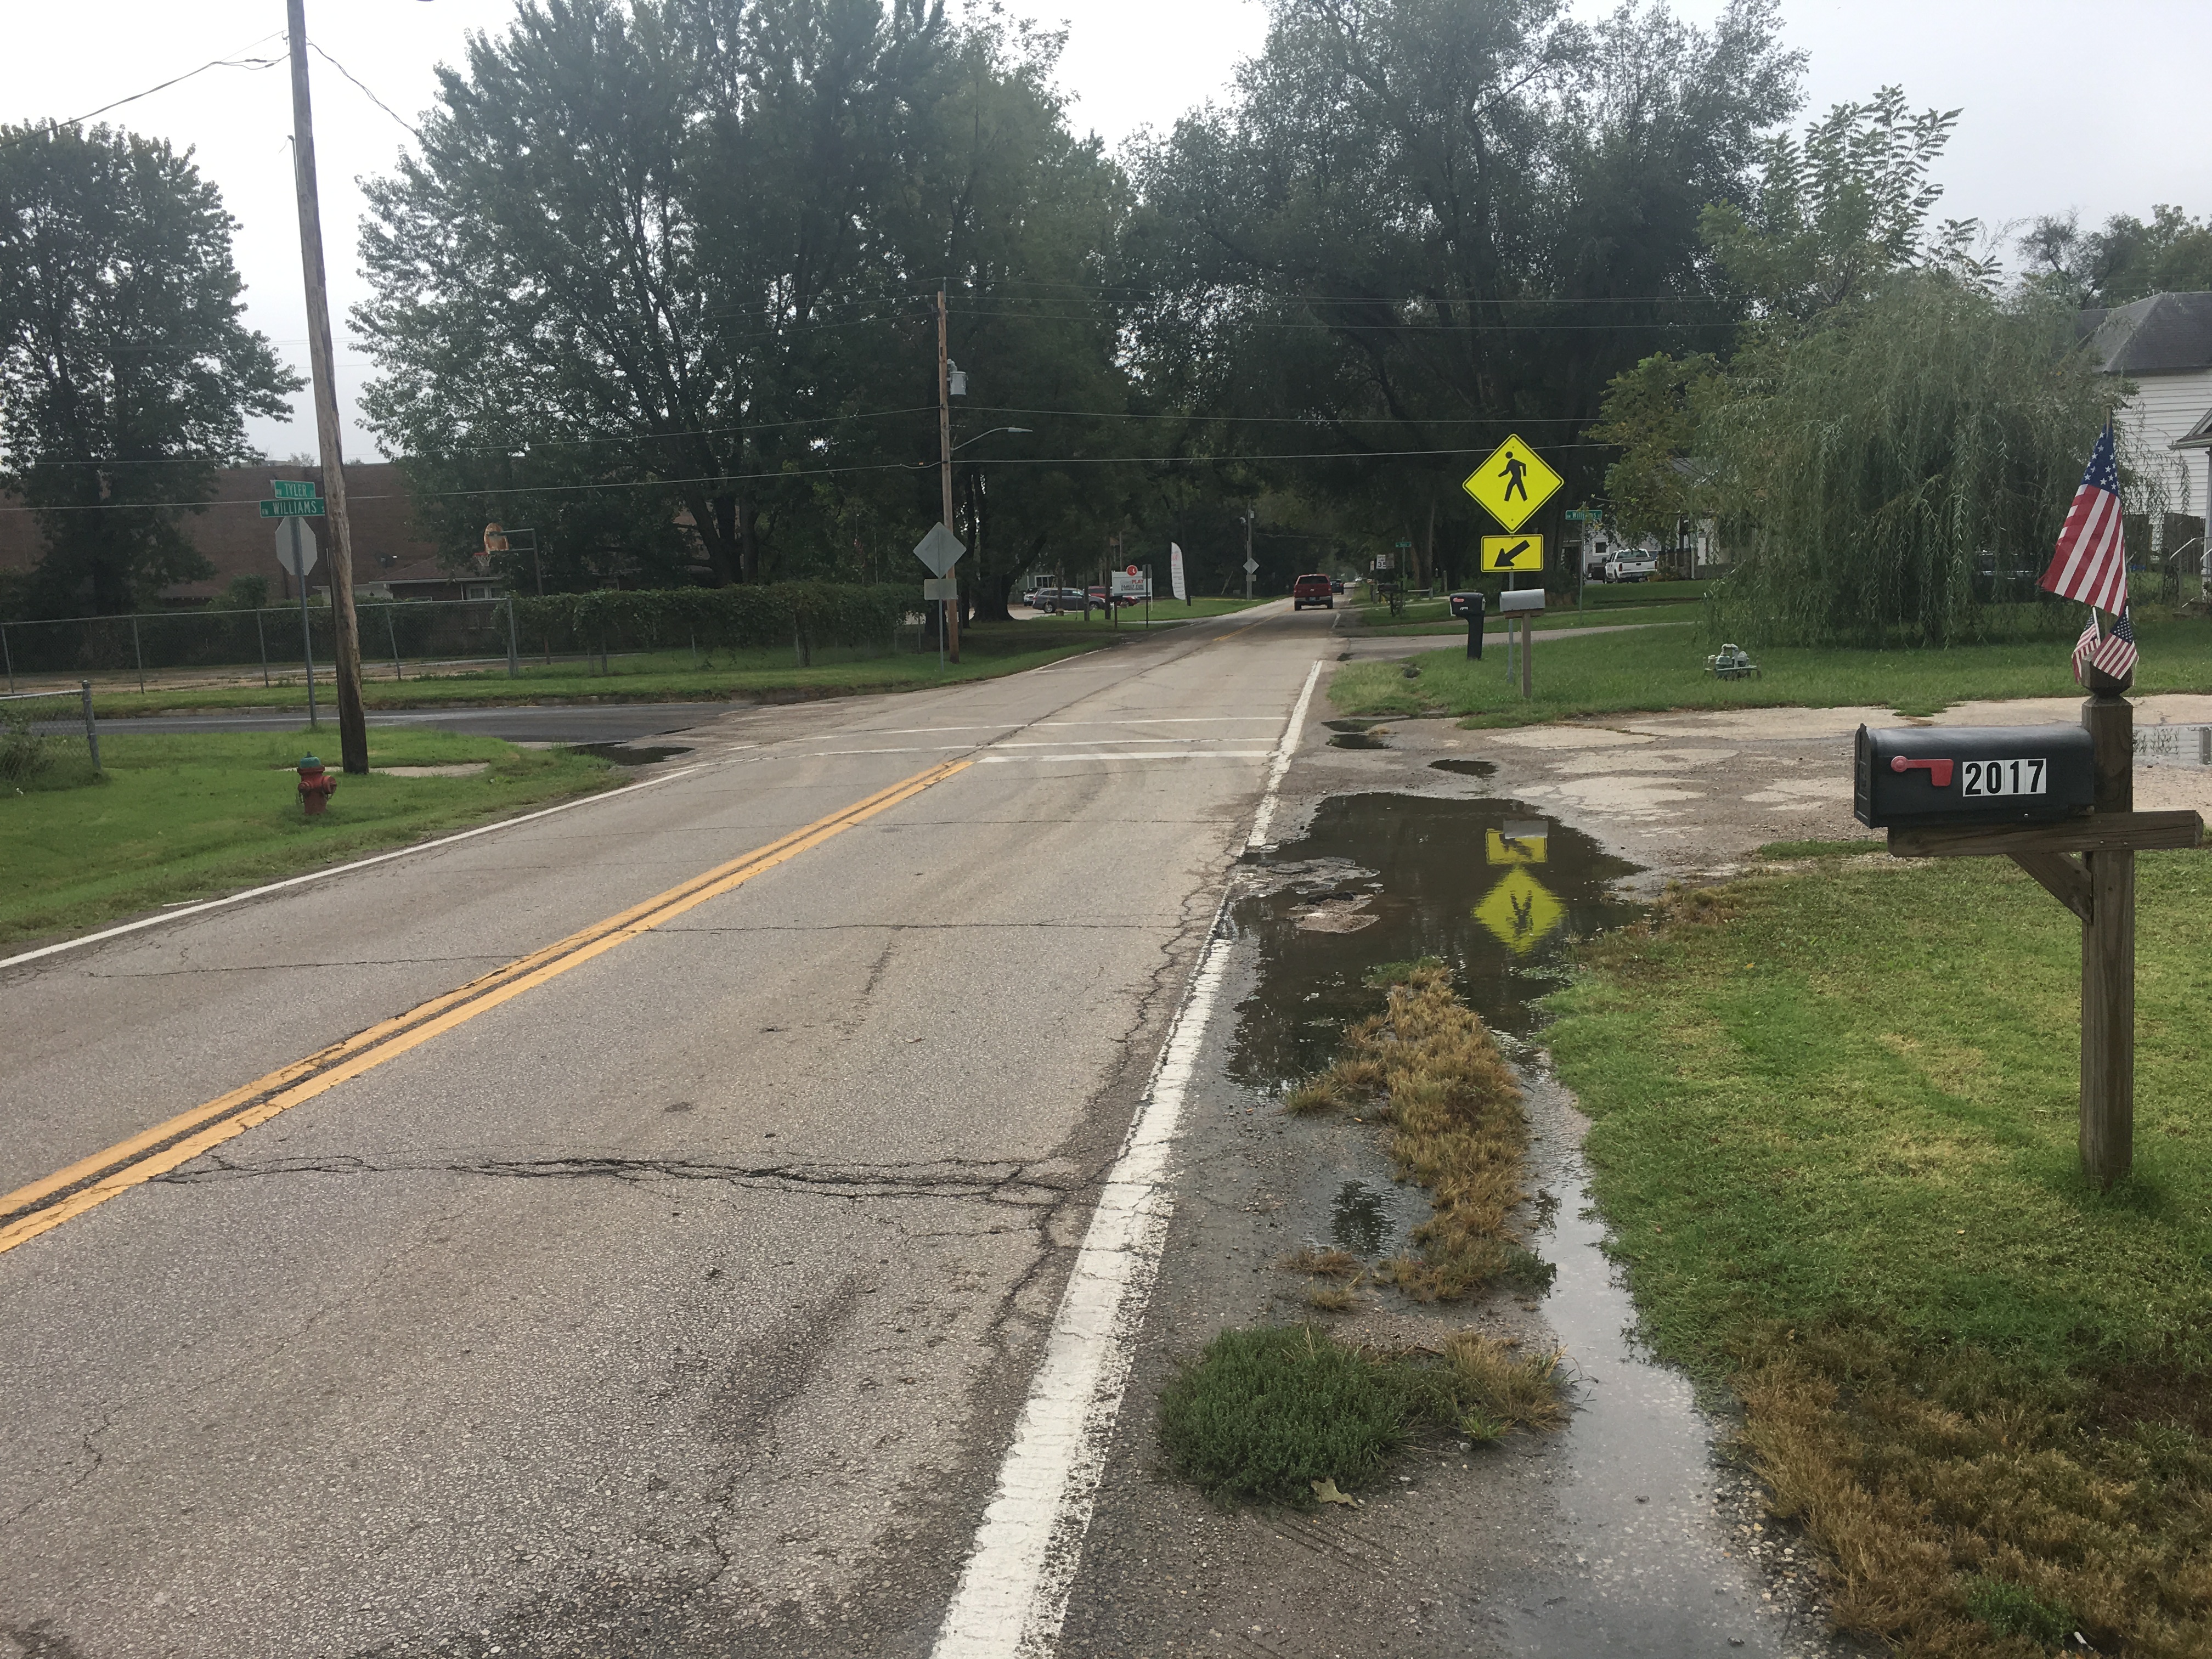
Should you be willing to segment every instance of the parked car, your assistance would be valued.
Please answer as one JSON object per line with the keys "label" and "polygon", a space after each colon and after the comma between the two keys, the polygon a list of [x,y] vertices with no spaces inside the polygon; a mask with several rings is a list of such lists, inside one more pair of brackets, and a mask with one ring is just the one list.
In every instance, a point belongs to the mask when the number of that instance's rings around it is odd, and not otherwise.
{"label": "parked car", "polygon": [[1294,584],[1292,595],[1294,610],[1302,610],[1314,605],[1334,610],[1334,588],[1329,577],[1319,573],[1298,575]]}
{"label": "parked car", "polygon": [[1330,578],[1330,585],[1332,594],[1343,594],[1346,591],[1346,583],[1343,578]]}
{"label": "parked car", "polygon": [[1658,562],[1656,554],[1632,550],[1626,553],[1608,555],[1590,568],[1588,574],[1601,582],[1637,582],[1653,579],[1657,575]]}
{"label": "parked car", "polygon": [[1082,610],[1084,606],[1084,591],[1078,587],[1057,587],[1046,586],[1037,590],[1030,602],[1036,610],[1054,613]]}

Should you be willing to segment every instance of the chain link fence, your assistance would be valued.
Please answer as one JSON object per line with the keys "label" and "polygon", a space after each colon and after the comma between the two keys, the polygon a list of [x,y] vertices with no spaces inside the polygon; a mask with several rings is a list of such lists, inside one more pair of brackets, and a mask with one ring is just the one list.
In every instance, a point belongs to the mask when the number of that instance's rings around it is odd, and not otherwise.
{"label": "chain link fence", "polygon": [[0,786],[21,790],[28,786],[53,787],[97,778],[101,769],[90,682],[82,680],[74,690],[0,695]]}
{"label": "chain link fence", "polygon": [[[100,690],[185,686],[297,686],[311,665],[320,681],[336,659],[332,613],[327,604],[250,610],[210,610],[0,623],[0,654],[9,692],[61,689],[87,678]],[[518,636],[513,603],[502,599],[365,601],[356,607],[364,677],[403,679],[416,672],[519,672],[515,654]]]}

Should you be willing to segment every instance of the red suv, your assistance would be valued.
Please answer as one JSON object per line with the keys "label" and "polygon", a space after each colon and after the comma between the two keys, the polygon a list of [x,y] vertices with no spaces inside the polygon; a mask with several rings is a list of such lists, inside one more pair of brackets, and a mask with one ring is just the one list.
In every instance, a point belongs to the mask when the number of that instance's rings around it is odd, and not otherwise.
{"label": "red suv", "polygon": [[1292,595],[1294,610],[1302,610],[1310,605],[1333,609],[1333,586],[1329,578],[1324,574],[1310,574],[1298,576],[1294,584]]}

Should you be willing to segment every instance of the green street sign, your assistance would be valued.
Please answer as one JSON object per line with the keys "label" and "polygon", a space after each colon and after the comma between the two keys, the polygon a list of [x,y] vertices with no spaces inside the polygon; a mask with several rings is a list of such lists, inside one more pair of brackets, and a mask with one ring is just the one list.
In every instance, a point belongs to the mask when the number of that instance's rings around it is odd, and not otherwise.
{"label": "green street sign", "polygon": [[271,483],[272,495],[280,499],[315,499],[318,487],[310,480],[289,480],[276,479]]}
{"label": "green street sign", "polygon": [[1565,512],[1564,518],[1567,522],[1595,522],[1601,520],[1602,514],[1600,509],[1571,509]]}
{"label": "green street sign", "polygon": [[320,517],[325,515],[325,502],[322,498],[264,500],[258,503],[259,515],[266,520],[292,517]]}

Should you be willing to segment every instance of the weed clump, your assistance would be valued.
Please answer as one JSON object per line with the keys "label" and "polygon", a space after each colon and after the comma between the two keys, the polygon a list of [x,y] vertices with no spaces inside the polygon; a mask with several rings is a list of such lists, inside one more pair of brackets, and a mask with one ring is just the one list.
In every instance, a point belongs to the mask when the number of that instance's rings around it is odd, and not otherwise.
{"label": "weed clump", "polygon": [[1162,1397],[1160,1424],[1162,1447],[1172,1468],[1213,1498],[1313,1506],[1315,1482],[1333,1480],[1343,1489],[1354,1489],[1378,1475],[1407,1437],[1411,1406],[1403,1375],[1389,1362],[1344,1345],[1308,1325],[1224,1331],[1170,1382]]}
{"label": "weed clump", "polygon": [[1380,1100],[1374,1115],[1390,1125],[1395,1172],[1431,1193],[1432,1215],[1413,1234],[1421,1255],[1400,1255],[1378,1268],[1376,1277],[1420,1301],[1458,1300],[1502,1279],[1528,1280],[1533,1260],[1511,1233],[1509,1217],[1528,1195],[1522,1181],[1528,1132],[1513,1075],[1481,1019],[1452,991],[1449,972],[1440,960],[1429,958],[1376,969],[1368,981],[1387,988],[1387,1008],[1351,1030],[1335,1065],[1292,1093],[1287,1107],[1300,1113],[1346,1109]]}
{"label": "weed clump", "polygon": [[1276,1503],[1310,1509],[1326,1482],[1349,1492],[1373,1483],[1421,1423],[1481,1442],[1494,1441],[1513,1428],[1548,1430],[1564,1423],[1566,1409],[1557,1353],[1516,1358],[1512,1345],[1468,1330],[1449,1339],[1440,1362],[1426,1354],[1373,1351],[1345,1344],[1310,1325],[1223,1331],[1163,1391],[1160,1420],[1161,1444],[1172,1469],[1217,1499]]}

